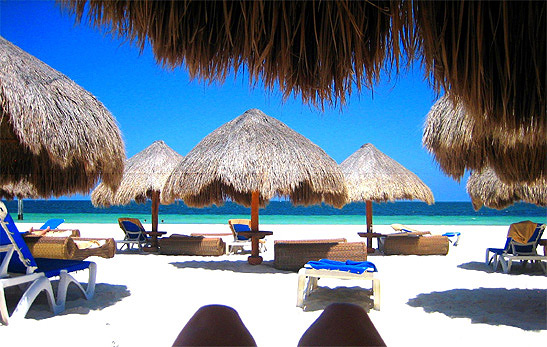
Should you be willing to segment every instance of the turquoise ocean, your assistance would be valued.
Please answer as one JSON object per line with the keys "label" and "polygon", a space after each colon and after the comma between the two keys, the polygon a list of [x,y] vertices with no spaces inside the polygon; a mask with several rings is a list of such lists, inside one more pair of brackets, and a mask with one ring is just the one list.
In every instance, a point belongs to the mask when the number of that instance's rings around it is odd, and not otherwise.
{"label": "turquoise ocean", "polygon": [[[430,205],[420,202],[403,202],[390,203],[373,203],[373,223],[379,225],[388,225],[393,223],[431,225],[505,225],[524,220],[531,220],[538,223],[545,223],[547,219],[547,208],[519,202],[503,210],[497,210],[483,207],[478,211],[474,211],[470,202],[440,202]],[[151,203],[141,204],[132,203],[125,206],[113,206],[109,208],[98,208],[93,206],[89,200],[23,200],[23,222],[34,223],[41,223],[50,218],[64,218],[66,223],[117,223],[118,217],[133,217],[150,224]],[[319,205],[306,207],[294,206],[288,201],[273,201],[265,208],[260,209],[260,222],[264,224],[331,224],[354,225],[365,224],[365,203],[351,203],[339,209],[326,205]],[[230,202],[223,205],[204,208],[189,208],[182,201],[169,205],[160,205],[159,216],[160,223],[175,224],[185,223],[192,224],[225,224],[229,218],[250,218],[250,209]],[[4,201],[14,220],[18,219],[18,201]]]}

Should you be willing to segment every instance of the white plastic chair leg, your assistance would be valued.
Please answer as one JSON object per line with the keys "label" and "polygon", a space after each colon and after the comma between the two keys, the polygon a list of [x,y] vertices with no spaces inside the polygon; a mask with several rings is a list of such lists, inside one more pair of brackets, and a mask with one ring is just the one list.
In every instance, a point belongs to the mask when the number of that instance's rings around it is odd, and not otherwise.
{"label": "white plastic chair leg", "polygon": [[303,306],[304,294],[304,290],[306,278],[305,273],[304,275],[305,270],[301,269],[298,274],[297,298],[297,307],[301,307]]}
{"label": "white plastic chair leg", "polygon": [[3,324],[8,325],[8,320],[13,321],[18,321],[24,319],[28,311],[38,295],[42,292],[45,291],[50,308],[54,314],[62,312],[65,308],[56,305],[52,287],[48,278],[44,277],[40,277],[31,283],[24,293],[11,316],[11,317],[8,316],[7,307],[5,307],[4,287],[0,287],[0,293],[2,296],[2,303],[0,304],[1,318]]}
{"label": "white plastic chair leg", "polygon": [[378,278],[374,278],[372,279],[373,291],[373,295],[374,309],[378,311],[380,311],[381,302],[380,279]]}
{"label": "white plastic chair leg", "polygon": [[83,287],[75,278],[66,271],[61,271],[60,275],[60,279],[58,288],[57,299],[57,305],[64,309],[66,301],[68,286],[73,282],[87,300],[91,299],[93,297],[95,288],[96,280],[96,263],[91,262],[88,269],[89,275],[88,283],[85,290]]}

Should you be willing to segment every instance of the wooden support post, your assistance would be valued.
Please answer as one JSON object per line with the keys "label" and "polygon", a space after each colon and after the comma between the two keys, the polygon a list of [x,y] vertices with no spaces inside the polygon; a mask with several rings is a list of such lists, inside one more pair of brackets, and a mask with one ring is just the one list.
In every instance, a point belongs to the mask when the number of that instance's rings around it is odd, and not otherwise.
{"label": "wooden support post", "polygon": [[[251,198],[251,232],[259,232],[259,191],[253,191]],[[252,244],[252,248],[251,255],[248,259],[248,262],[253,265],[257,265],[262,263],[262,258],[259,254],[259,237],[252,237],[251,240]]]}
{"label": "wooden support post", "polygon": [[23,220],[23,200],[18,198],[18,220]]}
{"label": "wooden support post", "polygon": [[366,214],[367,234],[367,251],[371,253],[375,252],[372,246],[372,235],[373,231],[372,216],[373,211],[372,206],[372,201],[367,199],[366,204]]}
{"label": "wooden support post", "polygon": [[152,207],[151,211],[152,217],[152,231],[157,233],[158,229],[158,222],[159,206],[160,192],[158,191],[153,191],[152,194]]}

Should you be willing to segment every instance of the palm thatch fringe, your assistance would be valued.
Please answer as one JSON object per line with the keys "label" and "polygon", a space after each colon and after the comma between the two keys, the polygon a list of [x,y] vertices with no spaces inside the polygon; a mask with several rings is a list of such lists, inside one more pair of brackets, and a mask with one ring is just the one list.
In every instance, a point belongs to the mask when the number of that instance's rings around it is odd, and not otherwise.
{"label": "palm thatch fringe", "polygon": [[16,183],[10,183],[0,186],[0,198],[9,200],[13,200],[15,198],[21,199],[28,198],[35,198],[39,197],[39,196],[34,186],[27,181],[20,181]]}
{"label": "palm thatch fringe", "polygon": [[522,201],[541,206],[547,206],[547,182],[544,178],[530,184],[509,184],[503,183],[492,169],[487,168],[482,171],[476,171],[471,174],[467,183],[467,191],[471,198],[474,209],[478,210],[484,205],[491,208],[499,209],[503,209],[511,205],[515,202]]}
{"label": "palm thatch fringe", "polygon": [[259,202],[262,207],[274,196],[289,197],[294,204],[303,205],[317,204],[323,202],[339,207],[346,203],[347,195],[342,173],[335,161],[316,145],[281,122],[264,114],[260,110],[252,109],[215,130],[194,147],[177,166],[166,182],[162,197],[165,204],[177,199],[183,199],[188,206],[202,207],[214,204],[220,205],[228,198],[247,207],[251,205],[251,192],[259,192]]}
{"label": "palm thatch fringe", "polygon": [[163,141],[155,141],[148,147],[135,155],[126,161],[122,180],[116,191],[102,183],[92,192],[91,199],[93,205],[108,207],[112,205],[125,205],[134,200],[138,203],[145,203],[147,199],[152,199],[152,192],[156,191],[160,192],[161,197],[161,191],[170,173],[183,157],[172,149]]}
{"label": "palm thatch fringe", "polygon": [[77,22],[86,16],[92,24],[137,43],[142,50],[149,41],[160,64],[174,67],[185,64],[190,74],[208,80],[223,80],[230,71],[246,68],[252,83],[263,80],[267,87],[281,86],[284,96],[301,93],[303,100],[316,104],[343,102],[352,91],[354,82],[358,93],[363,86],[372,87],[378,79],[380,70],[398,68],[402,59],[422,59],[434,87],[440,92],[441,88],[462,102],[475,120],[487,127],[494,125],[513,130],[528,126],[541,135],[547,133],[545,80],[546,72],[546,33],[547,1],[426,1],[406,0],[384,1],[219,1],[116,1],[60,0],[63,7],[76,14]]}
{"label": "palm thatch fringe", "polygon": [[546,52],[547,36],[547,2],[543,1],[412,1],[413,5],[417,39],[427,72],[434,79],[434,85],[439,92],[441,88],[450,93],[453,103],[462,102],[475,121],[486,127],[499,127],[517,131],[524,127],[529,127],[539,134],[547,133],[545,78],[547,74]]}
{"label": "palm thatch fringe", "polygon": [[112,33],[136,43],[142,50],[147,42],[151,44],[157,61],[164,66],[175,67],[185,64],[191,76],[207,80],[224,80],[230,71],[247,70],[251,83],[260,80],[268,87],[282,86],[284,97],[300,93],[303,99],[317,105],[326,101],[331,104],[338,100],[345,102],[346,92],[350,93],[354,85],[359,92],[363,86],[371,87],[375,84],[386,61],[395,62],[398,68],[400,56],[398,33],[404,18],[393,19],[404,5],[410,12],[411,8],[407,3],[372,1],[149,1],[96,1],[63,0],[63,6],[76,14],[77,21],[82,21],[85,12],[93,25],[106,28]]}
{"label": "palm thatch fringe", "polygon": [[79,193],[88,193],[96,184],[100,177],[108,186],[115,187],[121,179],[125,154],[123,141],[115,120],[101,102],[67,77],[4,39],[0,37],[0,157],[0,186],[25,180],[34,186],[39,196],[45,197]]}
{"label": "palm thatch fringe", "polygon": [[434,203],[434,197],[429,187],[424,183],[413,173],[391,158],[380,151],[373,145],[368,143],[362,146],[339,165],[345,177],[350,201],[369,201],[383,202],[399,200],[421,200],[429,204]]}
{"label": "palm thatch fringe", "polygon": [[491,167],[503,182],[528,183],[547,177],[547,134],[541,134],[528,127],[523,127],[516,130],[505,130],[498,126],[487,128],[470,116],[461,103],[454,104],[449,96],[443,96],[432,107],[426,118],[423,136],[423,144],[432,153],[444,172],[458,180],[464,175],[466,169],[480,172],[483,168]]}

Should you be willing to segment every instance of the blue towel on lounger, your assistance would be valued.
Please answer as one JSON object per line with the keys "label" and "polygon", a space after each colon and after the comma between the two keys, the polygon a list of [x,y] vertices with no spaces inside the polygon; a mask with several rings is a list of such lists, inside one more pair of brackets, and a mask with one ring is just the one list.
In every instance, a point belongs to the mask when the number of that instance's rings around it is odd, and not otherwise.
{"label": "blue towel on lounger", "polygon": [[327,259],[322,259],[318,261],[310,261],[306,264],[315,269],[321,269],[332,270],[345,271],[358,274],[361,274],[366,271],[371,272],[377,272],[377,268],[372,262],[366,261],[360,262],[349,260],[345,262],[336,261]]}

